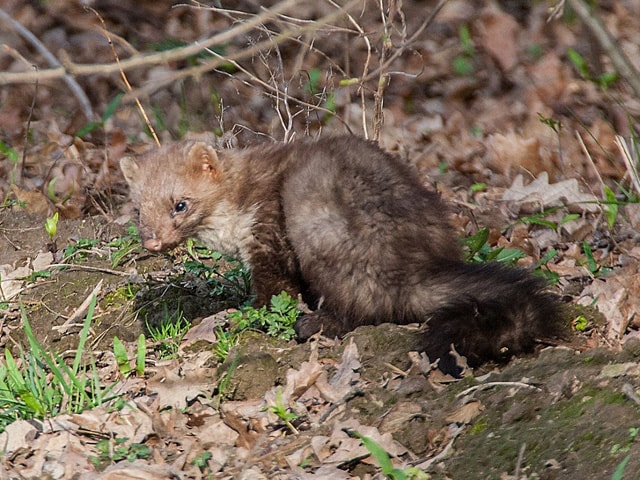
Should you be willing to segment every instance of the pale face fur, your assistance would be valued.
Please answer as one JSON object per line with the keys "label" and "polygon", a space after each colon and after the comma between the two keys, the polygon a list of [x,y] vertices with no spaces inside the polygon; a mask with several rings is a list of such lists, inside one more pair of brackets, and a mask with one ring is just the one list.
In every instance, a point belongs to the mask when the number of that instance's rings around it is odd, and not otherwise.
{"label": "pale face fur", "polygon": [[220,161],[214,148],[204,143],[184,142],[169,145],[148,153],[136,159],[128,157],[122,159],[120,165],[131,191],[131,199],[138,212],[140,233],[144,247],[157,252],[174,247],[190,237],[200,238],[212,249],[239,257],[248,263],[247,246],[252,238],[251,228],[254,223],[254,213],[251,209],[242,210],[230,200],[233,196],[229,190],[234,182],[226,182],[225,177],[228,173]]}

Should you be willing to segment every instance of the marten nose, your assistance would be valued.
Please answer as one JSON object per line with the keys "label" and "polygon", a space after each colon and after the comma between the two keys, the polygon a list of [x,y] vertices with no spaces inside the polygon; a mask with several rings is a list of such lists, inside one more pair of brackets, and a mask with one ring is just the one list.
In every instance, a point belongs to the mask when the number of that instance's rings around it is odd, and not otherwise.
{"label": "marten nose", "polygon": [[162,250],[162,243],[161,241],[157,239],[152,238],[150,239],[146,239],[143,244],[145,248],[149,250],[149,251],[158,252]]}

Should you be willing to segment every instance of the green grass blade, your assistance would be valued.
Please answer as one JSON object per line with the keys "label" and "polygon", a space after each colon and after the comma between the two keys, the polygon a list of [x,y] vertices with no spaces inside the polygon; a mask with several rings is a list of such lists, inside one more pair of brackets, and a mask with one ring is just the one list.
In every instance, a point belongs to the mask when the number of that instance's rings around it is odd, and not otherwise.
{"label": "green grass blade", "polygon": [[113,339],[113,350],[114,354],[120,373],[125,376],[129,375],[131,371],[131,367],[129,361],[127,353],[126,348],[116,335]]}
{"label": "green grass blade", "polygon": [[71,397],[73,393],[72,389],[59,367],[59,366],[49,353],[44,350],[36,339],[27,317],[26,313],[22,304],[20,306],[23,323],[23,327],[31,348],[31,354],[36,358],[44,360],[44,361],[51,370],[53,374],[64,390],[67,395]]}
{"label": "green grass blade", "polygon": [[625,468],[631,457],[631,455],[627,455],[623,460],[617,467],[614,473],[611,478],[611,480],[622,480],[623,478]]}
{"label": "green grass blade", "polygon": [[97,301],[96,295],[93,295],[86,315],[84,324],[79,337],[79,341],[74,360],[73,365],[72,371],[74,376],[77,374],[80,364],[86,343],[88,337],[93,316]]}
{"label": "green grass blade", "polygon": [[137,375],[142,377],[145,372],[146,350],[146,339],[144,334],[140,334],[138,338],[137,346],[136,351],[136,371]]}
{"label": "green grass blade", "polygon": [[14,395],[17,395],[27,408],[31,410],[35,415],[43,416],[46,410],[40,401],[34,396],[33,392],[28,389],[27,384],[14,358],[10,351],[6,348],[5,353],[5,362],[6,362],[10,388]]}
{"label": "green grass blade", "polygon": [[386,475],[390,475],[394,470],[389,454],[384,449],[381,445],[376,442],[372,439],[360,434],[360,433],[354,431],[350,433],[360,440],[364,446],[378,462],[382,471]]}

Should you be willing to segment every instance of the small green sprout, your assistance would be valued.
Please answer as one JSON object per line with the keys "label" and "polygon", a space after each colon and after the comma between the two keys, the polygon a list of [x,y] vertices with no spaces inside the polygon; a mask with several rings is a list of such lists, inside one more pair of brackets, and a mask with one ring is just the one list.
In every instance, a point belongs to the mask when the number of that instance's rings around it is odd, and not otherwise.
{"label": "small green sprout", "polygon": [[59,215],[56,211],[53,216],[49,217],[45,220],[45,229],[49,237],[52,243],[57,233],[57,227]]}

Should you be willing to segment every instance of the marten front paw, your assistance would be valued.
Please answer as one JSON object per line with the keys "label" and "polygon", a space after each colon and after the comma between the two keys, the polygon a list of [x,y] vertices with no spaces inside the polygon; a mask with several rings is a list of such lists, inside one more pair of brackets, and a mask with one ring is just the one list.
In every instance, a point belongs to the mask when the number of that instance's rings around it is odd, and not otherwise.
{"label": "marten front paw", "polygon": [[320,332],[325,336],[329,338],[341,337],[344,333],[332,316],[326,313],[316,312],[308,314],[304,315],[297,320],[294,326],[298,339],[303,341]]}

